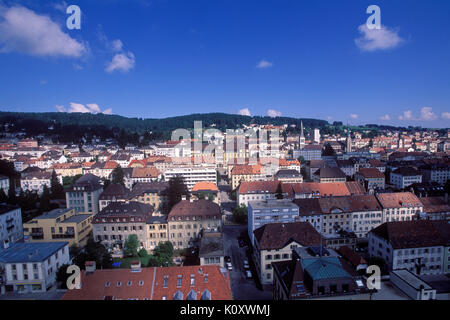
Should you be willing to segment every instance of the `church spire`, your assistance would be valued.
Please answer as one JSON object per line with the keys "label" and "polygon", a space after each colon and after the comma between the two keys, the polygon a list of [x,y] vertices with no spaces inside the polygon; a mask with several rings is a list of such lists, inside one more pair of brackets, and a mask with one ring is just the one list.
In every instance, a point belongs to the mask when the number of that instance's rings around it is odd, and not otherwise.
{"label": "church spire", "polygon": [[304,132],[303,123],[301,120],[301,129],[300,127],[301,132],[299,140],[299,145],[300,149],[303,149],[305,145],[305,139]]}

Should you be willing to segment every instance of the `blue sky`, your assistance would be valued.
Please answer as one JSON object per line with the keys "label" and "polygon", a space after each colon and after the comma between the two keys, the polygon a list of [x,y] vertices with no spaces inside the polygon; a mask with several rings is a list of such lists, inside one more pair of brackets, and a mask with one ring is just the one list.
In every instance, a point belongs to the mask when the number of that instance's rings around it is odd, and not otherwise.
{"label": "blue sky", "polygon": [[[354,124],[374,123],[396,125],[420,125],[426,127],[450,127],[450,2],[446,0],[333,1],[273,0],[108,0],[64,1],[0,0],[0,110],[30,112],[66,111],[103,112],[133,117],[156,118],[194,113],[217,112],[317,118]],[[67,30],[65,7],[77,4],[82,10],[81,30]],[[366,10],[372,3],[380,6],[382,30],[366,30],[364,26],[368,17]]]}

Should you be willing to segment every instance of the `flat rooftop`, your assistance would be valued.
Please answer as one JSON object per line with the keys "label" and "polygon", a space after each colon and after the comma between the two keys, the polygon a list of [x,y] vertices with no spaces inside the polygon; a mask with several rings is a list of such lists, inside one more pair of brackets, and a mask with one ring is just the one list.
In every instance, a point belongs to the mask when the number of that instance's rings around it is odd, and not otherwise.
{"label": "flat rooftop", "polygon": [[9,263],[20,263],[37,262],[41,262],[45,260],[59,250],[68,244],[68,242],[42,242],[40,243],[14,243],[8,248],[0,252],[0,262]]}
{"label": "flat rooftop", "polygon": [[283,208],[298,209],[298,206],[291,201],[292,200],[284,199],[278,200],[273,200],[269,199],[268,201],[253,201],[249,202],[249,205],[251,205],[252,209],[264,209]]}
{"label": "flat rooftop", "polygon": [[88,219],[89,218],[93,216],[90,214],[76,214],[61,222],[62,223],[79,223],[83,221]]}
{"label": "flat rooftop", "polygon": [[406,282],[411,286],[417,290],[420,290],[422,285],[425,290],[430,290],[433,288],[432,287],[422,280],[419,277],[407,270],[396,270],[391,272],[396,275]]}
{"label": "flat rooftop", "polygon": [[34,219],[55,219],[73,210],[73,208],[65,208],[63,209],[60,208],[44,213]]}

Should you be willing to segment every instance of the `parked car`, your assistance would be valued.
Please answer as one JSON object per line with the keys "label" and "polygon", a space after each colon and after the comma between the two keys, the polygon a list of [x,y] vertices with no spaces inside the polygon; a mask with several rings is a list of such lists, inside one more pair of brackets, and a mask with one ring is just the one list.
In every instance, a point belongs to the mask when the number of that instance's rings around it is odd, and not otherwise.
{"label": "parked car", "polygon": [[247,260],[244,260],[244,269],[249,269],[249,264]]}
{"label": "parked car", "polygon": [[228,270],[230,271],[234,270],[233,269],[231,262],[227,262],[226,265]]}
{"label": "parked car", "polygon": [[246,273],[246,278],[248,279],[252,279],[252,275],[251,271],[247,270]]}

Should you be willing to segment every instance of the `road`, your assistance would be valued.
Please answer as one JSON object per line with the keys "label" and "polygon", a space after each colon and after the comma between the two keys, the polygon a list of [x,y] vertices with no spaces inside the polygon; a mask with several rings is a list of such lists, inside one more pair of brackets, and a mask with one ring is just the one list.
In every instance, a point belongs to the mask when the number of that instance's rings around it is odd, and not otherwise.
{"label": "road", "polygon": [[225,255],[231,257],[233,269],[230,273],[231,281],[231,287],[233,295],[233,299],[238,300],[272,300],[272,291],[269,287],[268,290],[262,291],[257,288],[254,279],[246,279],[243,266],[243,261],[247,259],[245,251],[247,249],[239,247],[237,238],[240,236],[241,232],[247,230],[247,226],[225,226],[223,234],[224,236],[224,243]]}

